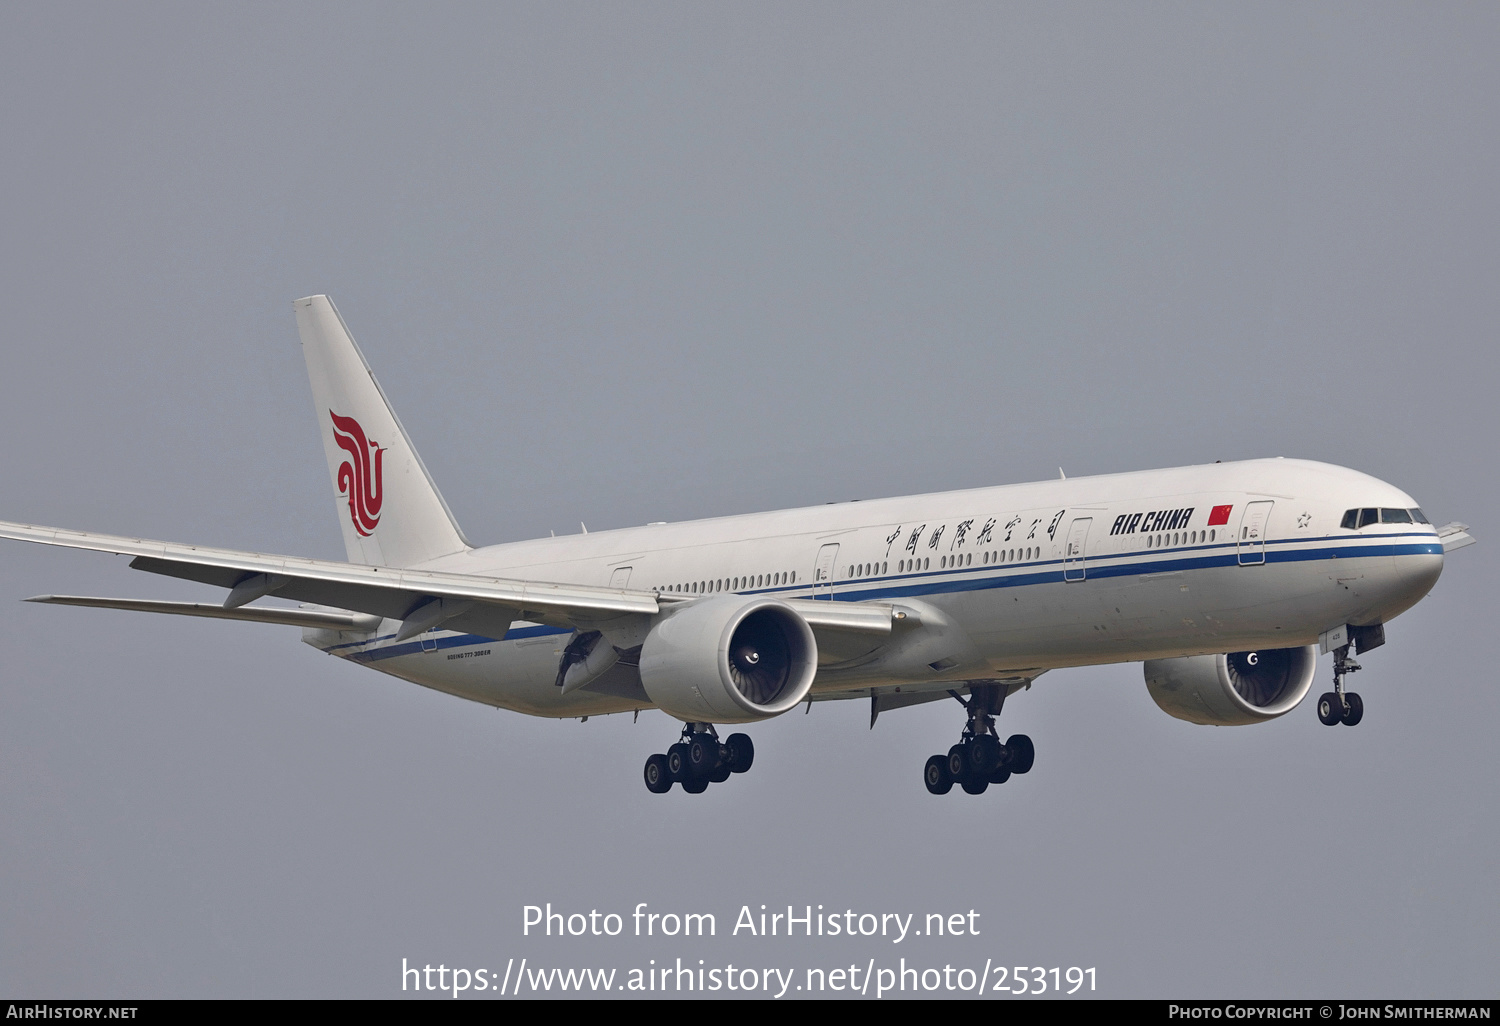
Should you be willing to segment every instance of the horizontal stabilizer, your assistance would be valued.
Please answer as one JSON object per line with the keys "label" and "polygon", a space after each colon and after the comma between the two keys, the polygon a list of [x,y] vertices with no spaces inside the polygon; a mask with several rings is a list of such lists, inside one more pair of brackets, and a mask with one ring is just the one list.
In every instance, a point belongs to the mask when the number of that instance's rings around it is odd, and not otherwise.
{"label": "horizontal stabilizer", "polygon": [[226,608],[220,605],[167,601],[77,596],[45,595],[24,599],[28,602],[161,613],[257,622],[346,631],[369,632],[378,627],[381,620],[379,616],[347,612],[268,607],[246,607]]}

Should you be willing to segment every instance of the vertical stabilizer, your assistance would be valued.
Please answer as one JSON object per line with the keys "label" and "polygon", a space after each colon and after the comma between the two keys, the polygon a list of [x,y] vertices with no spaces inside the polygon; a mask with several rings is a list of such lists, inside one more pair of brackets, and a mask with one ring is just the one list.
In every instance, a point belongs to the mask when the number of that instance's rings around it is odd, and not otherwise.
{"label": "vertical stabilizer", "polygon": [[405,431],[330,299],[321,295],[295,300],[294,308],[313,393],[314,405],[349,561],[406,568],[469,547]]}

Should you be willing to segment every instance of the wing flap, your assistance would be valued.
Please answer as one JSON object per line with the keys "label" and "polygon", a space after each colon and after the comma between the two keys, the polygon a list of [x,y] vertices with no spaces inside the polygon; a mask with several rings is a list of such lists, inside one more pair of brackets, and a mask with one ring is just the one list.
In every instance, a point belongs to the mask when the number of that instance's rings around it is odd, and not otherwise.
{"label": "wing flap", "polygon": [[27,602],[149,612],[319,628],[343,631],[370,631],[379,625],[380,617],[365,614],[337,611],[245,606],[227,609],[222,606],[184,602],[60,595],[45,595],[28,598]]}

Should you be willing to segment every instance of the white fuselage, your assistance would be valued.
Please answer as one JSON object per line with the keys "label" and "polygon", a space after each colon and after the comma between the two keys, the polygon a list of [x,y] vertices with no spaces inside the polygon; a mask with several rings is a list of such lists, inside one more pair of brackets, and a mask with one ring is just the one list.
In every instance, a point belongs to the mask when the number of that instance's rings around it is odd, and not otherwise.
{"label": "white fuselage", "polygon": [[[686,598],[733,593],[848,602],[877,599],[911,609],[923,629],[884,637],[820,635],[818,672],[811,697],[855,697],[872,689],[954,687],[966,681],[1029,677],[1057,667],[1309,645],[1336,625],[1384,623],[1423,598],[1441,574],[1444,549],[1428,523],[1376,523],[1357,530],[1339,526],[1347,509],[1365,507],[1411,509],[1419,504],[1389,484],[1345,468],[1301,460],[1267,459],[870,500],[496,545],[437,559],[423,568],[496,577],[650,590]],[[303,638],[323,650],[455,695],[536,715],[569,717],[651,707],[650,700],[620,672],[564,696],[555,684],[559,659],[572,631],[518,622],[502,641],[442,630],[394,644],[395,621],[366,636],[309,630]]]}

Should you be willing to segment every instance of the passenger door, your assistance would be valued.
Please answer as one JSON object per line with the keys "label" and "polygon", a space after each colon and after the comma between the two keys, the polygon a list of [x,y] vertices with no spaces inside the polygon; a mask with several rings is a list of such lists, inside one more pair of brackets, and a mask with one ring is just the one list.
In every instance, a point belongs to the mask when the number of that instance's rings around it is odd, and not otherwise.
{"label": "passenger door", "polygon": [[1065,544],[1064,559],[1064,581],[1083,581],[1086,576],[1085,551],[1087,535],[1091,525],[1091,517],[1073,519]]}
{"label": "passenger door", "polygon": [[1272,500],[1250,502],[1242,515],[1239,534],[1237,539],[1238,561],[1241,565],[1263,564],[1265,560],[1265,538],[1269,515],[1274,504]]}
{"label": "passenger door", "polygon": [[814,570],[813,583],[813,598],[831,600],[833,596],[833,577],[839,546],[838,542],[822,545],[819,550]]}

